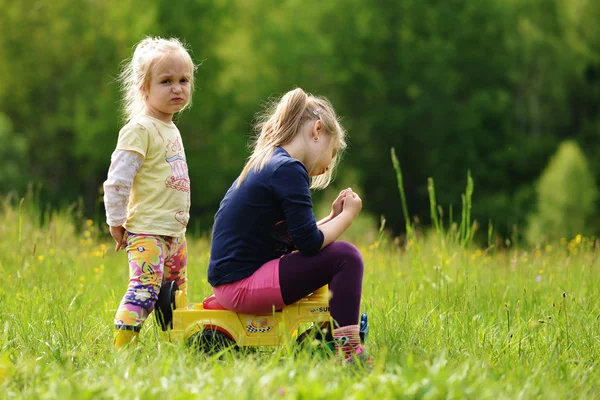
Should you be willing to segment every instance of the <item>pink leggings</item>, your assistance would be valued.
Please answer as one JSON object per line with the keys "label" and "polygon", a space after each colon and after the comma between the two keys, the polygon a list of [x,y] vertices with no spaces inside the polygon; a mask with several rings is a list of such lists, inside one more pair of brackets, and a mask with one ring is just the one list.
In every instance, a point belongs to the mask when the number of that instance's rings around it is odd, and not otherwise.
{"label": "pink leggings", "polygon": [[227,309],[240,313],[251,314],[268,313],[293,303],[327,284],[332,294],[330,305],[331,316],[339,326],[356,325],[359,317],[364,265],[361,254],[356,247],[346,242],[334,242],[312,257],[306,257],[297,252],[267,262],[252,275],[239,281],[214,287],[215,298]]}

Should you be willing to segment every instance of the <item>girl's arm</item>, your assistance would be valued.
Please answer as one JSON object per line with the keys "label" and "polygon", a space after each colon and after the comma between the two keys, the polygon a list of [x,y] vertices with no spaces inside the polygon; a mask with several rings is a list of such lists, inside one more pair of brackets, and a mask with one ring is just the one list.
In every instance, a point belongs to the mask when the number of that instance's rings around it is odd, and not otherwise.
{"label": "girl's arm", "polygon": [[104,200],[107,220],[107,224],[110,226],[111,234],[117,243],[116,251],[122,246],[122,237],[125,229],[121,226],[127,221],[127,208],[129,201],[130,193],[133,183],[135,177],[144,160],[143,156],[136,152],[117,149],[112,156],[107,179],[104,183]]}
{"label": "girl's arm", "polygon": [[331,214],[321,220],[317,222],[317,226],[320,227],[328,222],[333,218]]}

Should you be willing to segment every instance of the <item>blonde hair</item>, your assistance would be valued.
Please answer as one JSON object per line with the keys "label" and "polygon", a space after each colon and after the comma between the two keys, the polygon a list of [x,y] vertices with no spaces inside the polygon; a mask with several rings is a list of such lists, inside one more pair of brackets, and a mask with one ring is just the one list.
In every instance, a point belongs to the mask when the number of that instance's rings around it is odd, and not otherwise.
{"label": "blonde hair", "polygon": [[259,172],[271,158],[275,147],[285,145],[293,139],[305,122],[320,119],[323,125],[324,132],[337,142],[337,152],[325,173],[311,178],[311,189],[322,189],[327,187],[332,180],[335,168],[341,157],[342,152],[346,147],[345,137],[346,133],[340,122],[330,102],[325,97],[316,97],[298,88],[288,92],[277,102],[272,102],[265,112],[259,116],[255,129],[256,135],[252,146],[253,150],[252,154],[248,159],[238,179],[237,186],[238,188],[251,171]]}
{"label": "blonde hair", "polygon": [[185,45],[177,38],[146,37],[136,45],[134,52],[131,58],[125,60],[119,76],[123,98],[123,112],[126,123],[135,116],[143,111],[145,106],[145,97],[143,91],[148,89],[151,78],[151,71],[154,66],[170,55],[179,52],[189,65],[191,73],[190,80],[190,100],[184,109],[191,105],[191,100],[194,87],[194,73],[196,67]]}

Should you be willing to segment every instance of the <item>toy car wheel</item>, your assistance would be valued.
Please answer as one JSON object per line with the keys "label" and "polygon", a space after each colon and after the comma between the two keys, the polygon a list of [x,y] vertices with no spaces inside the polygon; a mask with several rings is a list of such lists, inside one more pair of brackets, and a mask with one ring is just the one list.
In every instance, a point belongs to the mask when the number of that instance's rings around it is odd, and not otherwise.
{"label": "toy car wheel", "polygon": [[319,325],[314,324],[301,334],[298,336],[297,340],[300,350],[307,349],[305,350],[327,353],[336,351],[332,332],[329,323],[324,323]]}
{"label": "toy car wheel", "polygon": [[215,354],[227,349],[233,349],[237,348],[235,341],[229,337],[226,333],[216,330],[207,329],[193,335],[189,340],[189,344],[196,348],[201,352],[208,354]]}
{"label": "toy car wheel", "polygon": [[155,308],[155,316],[162,330],[165,331],[172,329],[173,311],[175,307],[175,292],[179,289],[177,284],[174,280],[169,282],[164,282],[161,286]]}

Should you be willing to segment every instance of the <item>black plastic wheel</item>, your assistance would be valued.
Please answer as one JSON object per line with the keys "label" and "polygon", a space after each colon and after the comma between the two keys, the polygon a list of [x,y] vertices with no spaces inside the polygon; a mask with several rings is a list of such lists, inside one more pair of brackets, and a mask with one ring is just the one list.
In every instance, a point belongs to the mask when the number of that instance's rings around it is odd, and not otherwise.
{"label": "black plastic wheel", "polygon": [[237,346],[234,340],[225,333],[218,330],[207,329],[195,334],[187,342],[201,352],[208,354],[215,354],[227,349],[237,349]]}
{"label": "black plastic wheel", "polygon": [[155,316],[162,330],[165,331],[172,329],[173,311],[175,307],[175,292],[179,289],[177,284],[174,280],[170,282],[164,282],[161,287],[155,307]]}
{"label": "black plastic wheel", "polygon": [[[300,350],[307,349],[310,351],[322,352],[322,350],[329,351],[335,353],[335,343],[332,330],[329,323],[322,323],[318,325],[314,324],[297,337],[297,341]],[[367,339],[369,332],[369,326],[367,314],[363,313],[360,320],[359,327],[360,344],[364,344]]]}
{"label": "black plastic wheel", "polygon": [[335,347],[332,330],[329,323],[323,323],[318,325],[314,324],[297,337],[296,341],[300,350],[306,350],[321,353],[335,352]]}

